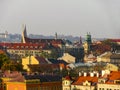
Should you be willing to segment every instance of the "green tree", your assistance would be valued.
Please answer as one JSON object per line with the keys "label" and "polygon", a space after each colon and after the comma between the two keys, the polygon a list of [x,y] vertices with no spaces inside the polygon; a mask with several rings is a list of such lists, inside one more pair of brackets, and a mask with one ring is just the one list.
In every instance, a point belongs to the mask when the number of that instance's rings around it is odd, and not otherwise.
{"label": "green tree", "polygon": [[13,61],[9,61],[11,60],[7,61],[2,65],[1,69],[4,70],[19,71],[22,71],[23,69],[23,67],[21,63],[17,63]]}
{"label": "green tree", "polygon": [[9,57],[5,54],[0,54],[0,69],[4,64],[5,63],[9,62]]}

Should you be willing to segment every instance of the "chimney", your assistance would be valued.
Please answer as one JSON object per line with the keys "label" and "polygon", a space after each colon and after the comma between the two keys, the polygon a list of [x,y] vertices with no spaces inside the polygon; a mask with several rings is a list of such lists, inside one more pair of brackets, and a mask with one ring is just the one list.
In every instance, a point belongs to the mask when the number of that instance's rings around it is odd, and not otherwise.
{"label": "chimney", "polygon": [[99,77],[99,73],[97,71],[96,76]]}
{"label": "chimney", "polygon": [[94,77],[94,73],[92,72],[90,72],[90,77]]}
{"label": "chimney", "polygon": [[84,77],[88,76],[87,75],[86,71],[85,73],[84,71]]}
{"label": "chimney", "polygon": [[82,74],[83,73],[79,72],[79,76],[82,76]]}

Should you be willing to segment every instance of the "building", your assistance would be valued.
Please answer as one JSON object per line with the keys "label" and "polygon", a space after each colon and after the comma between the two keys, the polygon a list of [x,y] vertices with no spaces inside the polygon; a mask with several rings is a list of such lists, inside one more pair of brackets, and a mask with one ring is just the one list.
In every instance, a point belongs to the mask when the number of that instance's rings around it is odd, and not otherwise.
{"label": "building", "polygon": [[89,53],[91,51],[91,47],[92,43],[91,34],[89,33],[87,33],[86,38],[86,43],[85,41],[83,47],[84,45],[84,49],[85,53]]}
{"label": "building", "polygon": [[57,33],[55,34],[55,38],[53,39],[34,39],[27,37],[27,33],[26,26],[23,26],[22,38],[21,42],[24,43],[35,43],[33,44],[38,43],[36,44],[40,43],[38,44],[42,43],[46,44],[50,44],[55,47],[60,47],[61,49],[63,44],[64,46],[64,41],[62,39],[58,39],[57,37]]}
{"label": "building", "polygon": [[110,52],[106,52],[104,53],[99,56],[97,56],[97,62],[110,62],[110,56],[113,54]]}
{"label": "building", "polygon": [[0,90],[62,90],[62,85],[61,78],[62,80],[61,76],[55,75],[48,75],[32,74],[28,75],[26,74],[22,75],[21,73],[17,72],[5,72],[4,76],[3,77],[2,79],[1,77],[1,82],[0,82],[2,86],[1,87],[2,89]]}
{"label": "building", "polygon": [[116,65],[116,66],[120,67],[120,54],[114,53],[110,56],[110,61],[111,63]]}
{"label": "building", "polygon": [[30,71],[28,65],[33,65],[44,64],[48,64],[48,63],[45,59],[45,58],[37,56],[27,56],[29,57],[22,58],[22,62],[23,68],[24,69],[28,71]]}
{"label": "building", "polygon": [[120,71],[112,71],[110,74],[106,74],[101,78],[98,80],[97,89],[98,90],[120,90]]}
{"label": "building", "polygon": [[72,79],[69,75],[65,77],[62,79],[62,90],[71,90],[71,83],[74,81]]}
{"label": "building", "polygon": [[75,62],[76,58],[68,53],[64,53],[62,57],[59,58],[59,60],[63,60],[68,63],[75,63],[76,61]]}
{"label": "building", "polygon": [[82,73],[79,73],[79,75],[78,79],[71,84],[71,90],[96,90],[97,86],[98,78],[99,78],[99,74],[97,72],[96,74],[92,72],[89,73],[89,74],[85,72],[84,72],[82,76]]}

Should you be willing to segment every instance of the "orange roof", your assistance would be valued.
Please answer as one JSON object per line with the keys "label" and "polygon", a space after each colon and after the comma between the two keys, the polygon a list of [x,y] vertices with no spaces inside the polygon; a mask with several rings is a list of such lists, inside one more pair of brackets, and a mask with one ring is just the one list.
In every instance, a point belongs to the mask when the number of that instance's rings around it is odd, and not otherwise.
{"label": "orange roof", "polygon": [[120,80],[120,71],[113,71],[109,74],[111,75],[108,75],[108,79],[106,83],[107,84],[114,84],[114,80]]}
{"label": "orange roof", "polygon": [[120,80],[120,71],[112,71],[109,76],[109,79],[112,80]]}
{"label": "orange roof", "polygon": [[94,83],[97,83],[98,81],[98,77],[94,77],[86,76],[87,77],[83,76],[82,76],[78,77],[78,79],[72,84],[75,85],[79,85],[86,81]]}

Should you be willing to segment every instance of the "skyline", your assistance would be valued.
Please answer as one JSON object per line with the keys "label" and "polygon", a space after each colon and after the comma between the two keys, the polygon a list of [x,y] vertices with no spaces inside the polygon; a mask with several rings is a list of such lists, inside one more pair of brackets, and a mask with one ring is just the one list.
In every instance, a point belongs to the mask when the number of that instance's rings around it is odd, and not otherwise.
{"label": "skyline", "polygon": [[91,33],[92,37],[99,38],[120,38],[120,4],[120,0],[73,0],[59,0],[61,1],[53,0],[43,0],[45,1],[39,0],[1,0],[0,3],[0,13],[1,11],[0,18],[0,33],[7,31],[9,32],[7,33],[16,33],[21,34],[22,32],[22,24],[26,24],[26,26],[28,34],[36,34],[48,36],[49,35],[53,35],[57,32],[58,35],[65,35],[80,36],[84,37],[88,31],[89,32]]}

